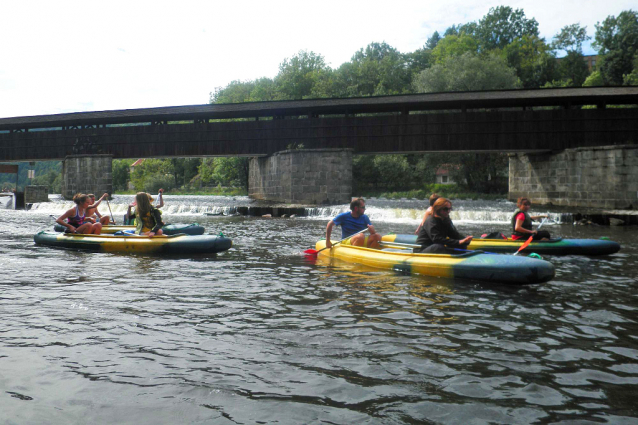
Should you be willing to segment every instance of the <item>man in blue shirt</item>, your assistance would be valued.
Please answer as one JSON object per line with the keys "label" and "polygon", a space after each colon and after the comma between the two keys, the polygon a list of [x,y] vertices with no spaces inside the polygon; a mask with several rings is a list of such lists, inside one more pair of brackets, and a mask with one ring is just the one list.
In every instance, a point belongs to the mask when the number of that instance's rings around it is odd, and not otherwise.
{"label": "man in blue shirt", "polygon": [[368,237],[361,233],[342,243],[357,246],[363,246],[375,248],[380,248],[381,235],[376,232],[368,216],[364,214],[365,210],[365,200],[361,198],[357,198],[351,202],[350,207],[351,212],[341,213],[328,223],[326,230],[326,246],[330,249],[333,245],[330,239],[333,227],[339,225],[342,227],[342,239],[347,237],[357,232],[367,228],[371,234]]}

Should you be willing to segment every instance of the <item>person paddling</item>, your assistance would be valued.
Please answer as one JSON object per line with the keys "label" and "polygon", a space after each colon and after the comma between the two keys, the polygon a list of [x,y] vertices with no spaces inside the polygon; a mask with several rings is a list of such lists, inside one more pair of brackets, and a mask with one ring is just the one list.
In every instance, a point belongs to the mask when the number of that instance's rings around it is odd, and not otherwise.
{"label": "person paddling", "polygon": [[517,210],[511,218],[512,227],[513,231],[512,235],[512,239],[517,240],[522,239],[526,239],[533,235],[533,240],[548,240],[552,237],[549,232],[545,230],[533,230],[532,221],[536,220],[537,221],[543,218],[547,218],[547,215],[530,216],[529,211],[531,207],[531,201],[526,197],[520,197],[517,201]]}
{"label": "person paddling", "polygon": [[97,208],[102,201],[104,199],[108,197],[108,193],[104,193],[96,203],[94,194],[88,194],[89,199],[91,203],[87,208],[86,215],[88,219],[92,219],[95,223],[99,222],[102,226],[110,224],[110,217],[106,216],[102,216],[99,212]]}
{"label": "person paddling", "polygon": [[67,228],[66,233],[93,234],[101,234],[102,225],[99,223],[93,223],[90,221],[86,221],[86,213],[88,208],[91,203],[88,195],[78,193],[72,198],[76,206],[68,210],[62,215],[56,219],[56,222]]}
{"label": "person paddling", "polygon": [[[351,238],[343,242],[342,245],[364,246],[371,248],[380,248],[381,235],[376,232],[369,218],[365,213],[365,200],[361,198],[357,198],[350,203],[350,212],[341,213],[329,222],[326,228],[326,247],[330,249],[333,245],[330,238],[333,226],[341,225],[342,235],[342,239],[346,238],[351,235],[355,235]],[[363,233],[353,234],[365,229],[369,229],[370,235],[365,237]]]}

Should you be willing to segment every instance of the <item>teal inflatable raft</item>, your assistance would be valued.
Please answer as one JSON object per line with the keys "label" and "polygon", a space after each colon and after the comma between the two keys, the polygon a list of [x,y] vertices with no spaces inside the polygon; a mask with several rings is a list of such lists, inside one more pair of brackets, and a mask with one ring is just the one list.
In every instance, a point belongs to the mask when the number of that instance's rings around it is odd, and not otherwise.
{"label": "teal inflatable raft", "polygon": [[115,252],[149,254],[201,254],[216,253],[228,250],[232,247],[232,240],[222,236],[206,235],[187,235],[181,234],[169,236],[165,235],[151,237],[135,235],[116,235],[110,234],[92,235],[64,233],[49,231],[42,231],[33,236],[36,244],[60,248],[65,248],[98,252]]}
{"label": "teal inflatable raft", "polygon": [[[526,248],[521,251],[521,254],[531,253],[535,253],[543,255],[605,255],[612,254],[620,250],[620,245],[616,242],[604,239],[567,239],[557,238],[546,241],[532,241]],[[467,249],[472,250],[480,250],[488,252],[507,253],[515,253],[526,241],[526,239],[517,240],[507,239],[482,239],[474,238]],[[412,244],[416,244],[417,235],[398,234],[396,235],[387,235],[383,236],[382,240],[389,243]]]}
{"label": "teal inflatable raft", "polygon": [[[190,224],[168,224],[162,227],[163,233],[167,235],[185,234],[190,235],[202,235],[205,231],[204,227],[196,223]],[[126,231],[135,230],[135,226],[127,225],[107,225],[102,227],[102,234],[112,234],[121,231]],[[67,228],[59,224],[55,224],[53,229],[57,232],[65,232]]]}

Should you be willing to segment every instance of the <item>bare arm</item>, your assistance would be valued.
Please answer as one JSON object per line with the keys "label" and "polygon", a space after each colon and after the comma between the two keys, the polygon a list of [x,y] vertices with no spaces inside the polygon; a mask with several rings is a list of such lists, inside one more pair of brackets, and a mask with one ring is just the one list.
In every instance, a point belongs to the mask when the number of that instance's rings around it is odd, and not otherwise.
{"label": "bare arm", "polygon": [[331,248],[332,246],[331,239],[332,228],[335,226],[334,221],[331,220],[328,224],[326,228],[326,247]]}
{"label": "bare arm", "polygon": [[161,208],[164,206],[163,195],[163,189],[159,189],[158,198],[158,206],[157,204],[156,208]]}
{"label": "bare arm", "polygon": [[423,226],[426,220],[432,213],[430,208],[428,208],[424,214],[424,215],[421,222],[417,228],[415,232],[417,235]]}
{"label": "bare arm", "polygon": [[65,220],[75,214],[75,210],[76,209],[72,208],[66,212],[62,215],[56,219],[56,222],[61,225],[65,227],[72,232],[76,232],[76,228]]}

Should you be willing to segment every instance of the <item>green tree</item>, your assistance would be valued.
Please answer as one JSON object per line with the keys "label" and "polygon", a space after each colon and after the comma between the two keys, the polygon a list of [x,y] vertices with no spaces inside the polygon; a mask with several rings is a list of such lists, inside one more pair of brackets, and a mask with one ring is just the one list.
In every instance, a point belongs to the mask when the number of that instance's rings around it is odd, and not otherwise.
{"label": "green tree", "polygon": [[584,87],[604,86],[605,84],[600,71],[594,71],[588,76],[582,85]]}
{"label": "green tree", "polygon": [[112,165],[112,182],[114,191],[124,191],[128,189],[128,185],[130,169],[131,164],[135,161],[132,160],[123,159],[121,160],[113,160]]}
{"label": "green tree", "polygon": [[397,50],[386,43],[371,43],[365,49],[361,49],[354,54],[350,62],[344,64],[337,70],[338,86],[338,95],[343,97],[400,94],[409,91],[411,74],[408,68],[406,57]]}
{"label": "green tree", "polygon": [[435,64],[442,64],[450,58],[460,56],[466,53],[476,53],[478,50],[478,42],[472,37],[465,34],[459,35],[449,35],[442,39],[432,51],[432,58]]}
{"label": "green tree", "polygon": [[560,32],[554,37],[554,41],[552,43],[553,50],[564,50],[570,52],[577,52],[582,54],[582,46],[584,42],[589,40],[592,38],[587,35],[586,27],[581,27],[577,22],[576,24],[568,25],[562,28]]}
{"label": "green tree", "polygon": [[582,85],[590,74],[587,64],[585,62],[581,53],[576,51],[569,51],[565,57],[560,60],[558,70],[561,77],[564,81],[571,80],[573,86],[578,87],[582,86]]}
{"label": "green tree", "polygon": [[441,38],[438,32],[436,30],[432,35],[432,36],[428,38],[425,47],[430,50],[434,49],[437,45]]}
{"label": "green tree", "polygon": [[403,185],[409,185],[413,178],[413,170],[408,161],[406,155],[397,154],[395,155],[376,155],[373,160],[375,168],[379,174],[381,181],[386,188],[390,188],[399,183]]}
{"label": "green tree", "polygon": [[505,58],[508,65],[516,70],[516,72],[522,83],[522,88],[537,88],[549,81],[551,81],[559,77],[555,57],[550,47],[541,37],[525,35],[520,38],[515,39],[502,50],[501,56]]}
{"label": "green tree", "polygon": [[198,168],[202,182],[207,185],[216,184],[229,187],[240,187],[248,189],[248,174],[249,158],[239,157],[219,157],[217,158],[205,158]]}
{"label": "green tree", "polygon": [[638,86],[638,54],[634,57],[633,66],[633,71],[629,74],[624,75],[623,85],[624,84],[625,85]]}
{"label": "green tree", "polygon": [[600,70],[602,78],[606,85],[619,85],[623,84],[624,75],[632,73],[633,67],[633,61],[634,57],[638,51],[638,14],[632,10],[620,12],[618,17],[610,16],[605,19],[602,24],[597,22],[594,46],[599,48],[599,54],[603,56],[598,68]]}
{"label": "green tree", "polygon": [[314,86],[328,68],[323,57],[323,56],[303,50],[291,58],[286,58],[280,65],[279,73],[274,79],[278,99],[286,100],[297,99],[302,99],[310,96]]}
{"label": "green tree", "polygon": [[406,62],[408,74],[410,75],[410,82],[414,75],[431,66],[433,62],[431,49],[423,48],[425,49],[418,49],[415,51],[404,55]]}
{"label": "green tree", "polygon": [[273,80],[268,78],[262,78],[252,81],[245,82],[237,81],[233,81],[227,86],[223,88],[219,87],[210,95],[210,103],[237,103],[275,100],[277,96],[275,84]]}
{"label": "green tree", "polygon": [[438,64],[429,69],[423,71],[414,78],[413,85],[416,92],[440,92],[486,90],[495,90],[519,88],[521,84],[514,69],[509,67],[503,58],[493,55],[489,55],[485,57],[478,57],[468,52],[460,56],[450,58],[443,64]]}
{"label": "green tree", "polygon": [[515,40],[524,36],[539,37],[538,27],[538,23],[534,18],[527,19],[523,10],[519,9],[514,10],[508,6],[499,6],[490,10],[479,22],[476,31],[476,39],[478,40],[480,49],[483,52],[498,49],[502,49]]}

